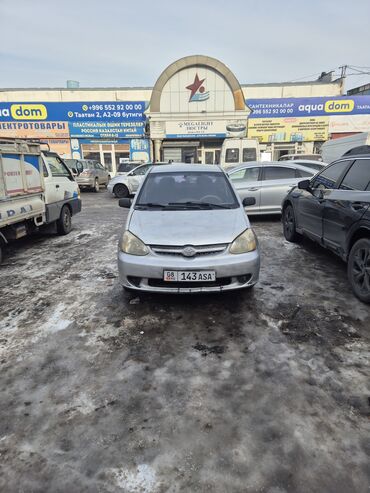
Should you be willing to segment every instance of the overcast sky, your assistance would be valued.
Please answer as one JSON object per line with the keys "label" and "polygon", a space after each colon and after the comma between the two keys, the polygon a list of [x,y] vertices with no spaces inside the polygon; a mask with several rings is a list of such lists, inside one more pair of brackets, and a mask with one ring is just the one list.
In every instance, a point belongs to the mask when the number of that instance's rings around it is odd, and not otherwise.
{"label": "overcast sky", "polygon": [[[204,54],[220,59],[234,72],[240,83],[258,83],[314,79],[320,72],[335,69],[344,64],[355,66],[360,70],[369,72],[370,60],[370,0],[221,0],[0,0],[0,87],[65,87],[67,79],[79,80],[82,87],[137,86],[152,86],[163,69],[178,58],[193,54]],[[346,89],[370,82],[370,75],[348,76]],[[348,68],[350,74],[356,71]]]}

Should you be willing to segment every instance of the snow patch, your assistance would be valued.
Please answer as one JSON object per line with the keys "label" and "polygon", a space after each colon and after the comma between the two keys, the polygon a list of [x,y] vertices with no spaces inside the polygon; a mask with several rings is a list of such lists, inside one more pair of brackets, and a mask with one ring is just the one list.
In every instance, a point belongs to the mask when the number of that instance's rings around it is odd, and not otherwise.
{"label": "snow patch", "polygon": [[41,330],[52,333],[56,333],[65,329],[72,323],[72,320],[64,319],[61,316],[67,309],[63,303],[59,303],[53,313],[50,317],[48,321],[41,326]]}
{"label": "snow patch", "polygon": [[142,493],[153,493],[158,485],[157,483],[155,470],[150,466],[146,464],[138,465],[136,471],[130,471],[122,469],[113,469],[112,472],[115,478],[117,486],[123,489],[127,493],[136,493],[139,491]]}

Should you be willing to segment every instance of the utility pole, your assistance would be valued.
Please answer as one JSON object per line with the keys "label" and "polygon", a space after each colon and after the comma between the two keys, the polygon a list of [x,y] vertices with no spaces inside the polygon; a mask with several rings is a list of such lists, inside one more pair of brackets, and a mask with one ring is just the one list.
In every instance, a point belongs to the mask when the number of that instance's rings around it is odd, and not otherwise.
{"label": "utility pole", "polygon": [[344,65],[339,67],[341,70],[341,77],[340,75],[341,81],[341,93],[343,96],[344,88],[344,84],[346,76],[346,72],[348,67],[348,65]]}

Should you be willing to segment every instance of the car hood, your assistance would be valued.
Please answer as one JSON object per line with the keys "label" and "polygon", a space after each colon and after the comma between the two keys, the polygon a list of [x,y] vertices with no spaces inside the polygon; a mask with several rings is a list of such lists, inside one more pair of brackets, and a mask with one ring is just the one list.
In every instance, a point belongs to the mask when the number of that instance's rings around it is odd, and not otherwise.
{"label": "car hood", "polygon": [[223,243],[230,243],[249,226],[249,221],[242,208],[237,209],[213,210],[159,211],[144,211],[134,210],[129,221],[128,229],[145,243],[151,245],[169,245],[173,246],[194,245],[205,245]]}

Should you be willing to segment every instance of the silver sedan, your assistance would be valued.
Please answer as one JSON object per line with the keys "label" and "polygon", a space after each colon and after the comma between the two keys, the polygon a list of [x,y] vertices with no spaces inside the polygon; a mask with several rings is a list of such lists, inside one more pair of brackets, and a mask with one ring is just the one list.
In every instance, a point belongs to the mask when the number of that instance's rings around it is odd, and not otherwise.
{"label": "silver sedan", "polygon": [[255,204],[247,208],[248,215],[265,214],[281,214],[281,204],[287,193],[303,179],[310,178],[318,172],[313,169],[290,162],[270,162],[251,162],[237,166],[228,172],[229,177],[242,200],[246,197],[254,197]]}
{"label": "silver sedan", "polygon": [[120,199],[120,207],[131,207],[127,220],[125,230],[119,243],[118,256],[118,264],[120,281],[124,288],[134,290],[181,293],[223,291],[251,287],[258,281],[260,264],[260,258],[257,240],[243,207],[251,203],[255,199],[247,199],[243,203],[237,196],[227,176],[218,166],[183,164],[174,164],[170,166],[151,167],[131,206],[130,198]]}

